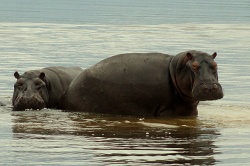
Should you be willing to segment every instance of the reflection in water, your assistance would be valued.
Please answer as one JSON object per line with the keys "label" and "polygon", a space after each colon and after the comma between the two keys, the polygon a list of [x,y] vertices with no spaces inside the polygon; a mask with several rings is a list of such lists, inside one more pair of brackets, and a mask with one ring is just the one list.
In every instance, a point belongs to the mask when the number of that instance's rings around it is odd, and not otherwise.
{"label": "reflection in water", "polygon": [[[36,112],[32,111],[20,112],[13,112],[13,125],[12,129],[14,134],[14,139],[19,141],[26,145],[32,145],[34,150],[30,149],[28,150],[17,148],[18,153],[25,153],[31,156],[35,153],[40,155],[40,159],[48,157],[54,162],[64,157],[73,156],[79,160],[84,159],[84,163],[97,163],[135,164],[142,163],[146,164],[161,163],[169,164],[173,163],[178,164],[183,164],[185,163],[203,165],[204,164],[211,165],[215,163],[214,154],[218,152],[217,148],[213,143],[220,133],[210,125],[205,124],[197,118],[174,118],[170,119],[162,118],[156,118],[124,117],[95,114],[77,113],[70,113],[53,110],[44,110]],[[49,155],[54,154],[54,158],[49,157]],[[82,157],[77,158],[78,154]]]}

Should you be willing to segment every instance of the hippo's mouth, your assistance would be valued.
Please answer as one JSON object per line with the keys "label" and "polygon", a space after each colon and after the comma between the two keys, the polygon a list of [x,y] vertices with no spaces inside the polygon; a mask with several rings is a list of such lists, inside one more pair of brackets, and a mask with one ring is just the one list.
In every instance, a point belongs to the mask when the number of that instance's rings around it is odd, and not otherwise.
{"label": "hippo's mouth", "polygon": [[13,110],[16,111],[22,111],[26,109],[30,109],[39,110],[46,107],[44,100],[38,97],[17,97],[15,101],[13,106]]}
{"label": "hippo's mouth", "polygon": [[202,83],[204,84],[199,84],[199,85],[194,87],[192,93],[193,91],[193,96],[195,100],[199,101],[214,100],[220,99],[223,98],[224,95],[223,92],[221,85],[219,83],[207,84],[206,84]]}

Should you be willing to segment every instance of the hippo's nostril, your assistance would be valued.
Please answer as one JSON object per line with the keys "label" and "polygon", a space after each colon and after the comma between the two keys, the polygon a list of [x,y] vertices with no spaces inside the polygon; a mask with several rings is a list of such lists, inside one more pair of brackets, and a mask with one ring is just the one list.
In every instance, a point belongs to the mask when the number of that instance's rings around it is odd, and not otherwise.
{"label": "hippo's nostril", "polygon": [[218,89],[218,85],[214,84],[213,87],[214,89]]}
{"label": "hippo's nostril", "polygon": [[204,83],[202,83],[201,86],[202,88],[207,89],[208,89],[207,85]]}

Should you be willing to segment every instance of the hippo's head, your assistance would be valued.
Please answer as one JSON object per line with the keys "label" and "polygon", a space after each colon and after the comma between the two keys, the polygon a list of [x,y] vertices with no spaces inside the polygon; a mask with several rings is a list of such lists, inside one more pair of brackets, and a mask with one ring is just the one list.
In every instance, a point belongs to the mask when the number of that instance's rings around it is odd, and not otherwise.
{"label": "hippo's head", "polygon": [[49,99],[48,91],[46,86],[45,73],[42,72],[38,75],[34,73],[29,73],[27,72],[20,76],[18,72],[15,72],[14,75],[17,80],[15,84],[14,85],[14,91],[12,101],[13,106],[13,110],[19,111],[17,110],[34,109],[41,109],[45,107]]}
{"label": "hippo's head", "polygon": [[217,55],[216,52],[211,55],[204,52],[196,51],[190,51],[179,54],[179,59],[176,64],[177,68],[175,74],[175,82],[178,89],[182,96],[191,99],[191,98],[197,101],[214,100],[223,98],[223,91],[221,86],[218,81],[217,64],[214,60]]}
{"label": "hippo's head", "polygon": [[211,56],[205,53],[198,52],[200,53],[196,53],[188,52],[187,55],[188,60],[189,58],[189,62],[187,64],[192,73],[193,77],[193,82],[192,91],[193,97],[197,100],[201,101],[208,100],[214,100],[219,99],[223,97],[223,93],[222,88],[218,81],[217,64],[214,60],[218,53],[214,52]]}

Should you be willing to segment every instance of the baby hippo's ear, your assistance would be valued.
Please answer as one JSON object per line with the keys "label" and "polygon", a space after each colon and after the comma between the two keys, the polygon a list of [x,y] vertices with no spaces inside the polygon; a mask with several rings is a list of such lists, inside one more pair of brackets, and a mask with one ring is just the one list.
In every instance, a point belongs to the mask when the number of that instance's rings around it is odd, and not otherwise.
{"label": "baby hippo's ear", "polygon": [[215,51],[212,55],[212,57],[214,60],[217,55],[217,53]]}
{"label": "baby hippo's ear", "polygon": [[21,78],[20,77],[19,73],[17,71],[14,73],[14,77],[17,79]]}
{"label": "baby hippo's ear", "polygon": [[39,77],[41,80],[45,80],[45,73],[43,72],[41,72],[39,76]]}

